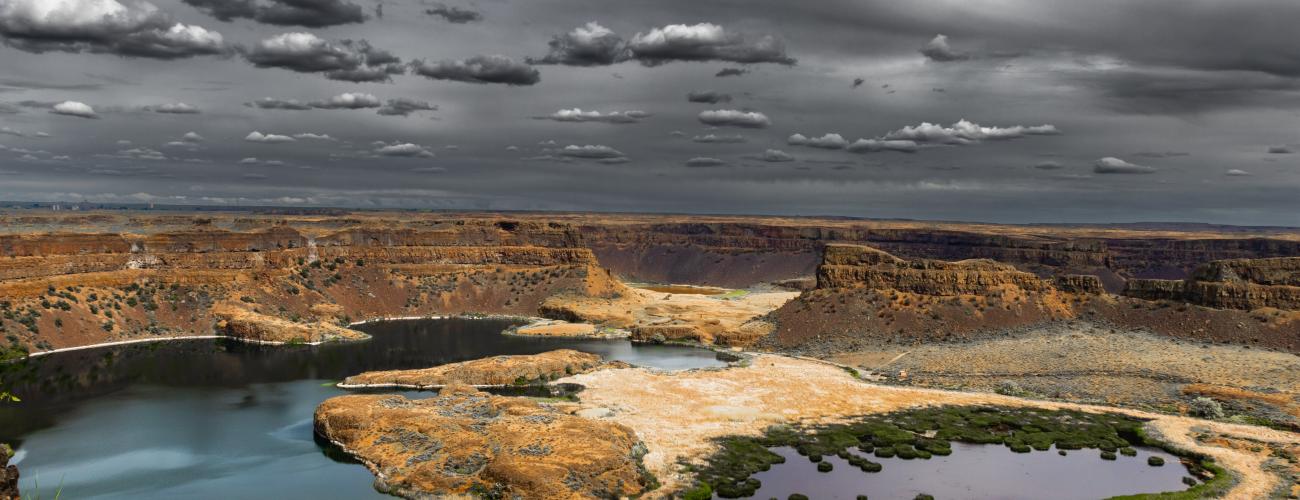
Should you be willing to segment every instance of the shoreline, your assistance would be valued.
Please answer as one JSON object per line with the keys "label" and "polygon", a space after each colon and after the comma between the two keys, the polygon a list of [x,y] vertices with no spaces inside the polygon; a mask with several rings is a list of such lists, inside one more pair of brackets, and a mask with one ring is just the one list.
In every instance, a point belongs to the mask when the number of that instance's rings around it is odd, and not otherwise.
{"label": "shoreline", "polygon": [[[141,343],[195,340],[204,340],[227,339],[251,344],[266,345],[290,345],[290,342],[268,341],[244,338],[225,335],[195,335],[191,336],[175,336],[132,339],[106,342],[54,349],[30,353],[19,360],[66,352],[98,348]],[[547,320],[545,318],[510,315],[453,315],[444,315],[410,316],[390,317],[377,317],[349,323],[349,327],[353,326],[386,321],[419,320],[432,320],[462,318],[467,319],[511,319],[526,320],[534,322]],[[329,343],[346,341],[320,341],[318,342],[302,342],[292,343],[298,345],[317,346]],[[368,339],[358,339],[354,341],[360,341]]]}

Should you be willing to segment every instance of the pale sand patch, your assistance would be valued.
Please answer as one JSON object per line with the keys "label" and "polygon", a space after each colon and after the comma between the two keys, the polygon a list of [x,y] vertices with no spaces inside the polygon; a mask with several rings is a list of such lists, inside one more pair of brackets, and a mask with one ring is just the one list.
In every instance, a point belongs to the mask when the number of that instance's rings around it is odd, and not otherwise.
{"label": "pale sand patch", "polygon": [[666,372],[636,368],[599,371],[561,379],[587,387],[580,395],[583,408],[610,408],[614,414],[607,418],[633,428],[650,449],[645,464],[665,485],[653,494],[661,497],[683,486],[690,477],[677,471],[678,460],[700,460],[715,450],[711,439],[727,435],[756,435],[771,424],[783,422],[822,423],[839,421],[856,416],[925,406],[985,404],[1124,413],[1153,420],[1150,425],[1172,444],[1215,457],[1218,462],[1241,476],[1241,481],[1227,498],[1260,498],[1277,486],[1278,477],[1261,469],[1263,458],[1233,449],[1197,444],[1190,427],[1203,426],[1217,433],[1268,442],[1300,443],[1300,435],[1259,427],[1205,421],[1108,407],[1038,401],[998,395],[875,385],[855,378],[838,366],[818,361],[760,354],[756,355],[749,366],[717,370]]}
{"label": "pale sand patch", "polygon": [[771,325],[755,319],[776,309],[797,296],[798,292],[765,290],[749,291],[731,291],[722,295],[676,294],[629,287],[626,292],[615,298],[609,298],[563,295],[551,297],[545,301],[543,308],[563,312],[583,321],[603,326],[631,330],[634,338],[652,338],[659,334],[668,340],[694,340],[705,344],[746,345],[769,333]]}
{"label": "pale sand patch", "polygon": [[558,321],[545,321],[519,327],[513,332],[520,335],[541,336],[578,337],[593,336],[596,332],[596,326],[588,323],[574,323]]}

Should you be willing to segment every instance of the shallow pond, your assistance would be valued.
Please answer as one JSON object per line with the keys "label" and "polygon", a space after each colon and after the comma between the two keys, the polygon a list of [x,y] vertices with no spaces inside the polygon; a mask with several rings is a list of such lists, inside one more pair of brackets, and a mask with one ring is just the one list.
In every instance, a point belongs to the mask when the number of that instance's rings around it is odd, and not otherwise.
{"label": "shallow pond", "polygon": [[[356,326],[374,336],[370,341],[316,346],[262,346],[222,340],[190,340],[113,346],[58,353],[28,360],[25,369],[5,372],[12,391],[24,399],[18,404],[0,406],[0,442],[17,444],[16,464],[21,467],[21,489],[27,497],[51,497],[62,485],[62,498],[299,498],[330,499],[387,498],[372,489],[373,476],[360,464],[333,461],[313,439],[311,417],[318,402],[346,392],[332,386],[340,378],[368,370],[417,368],[502,354],[529,354],[567,347],[645,366],[676,369],[724,365],[711,351],[679,346],[634,345],[626,341],[540,338],[501,335],[502,331],[516,323],[504,320],[443,319],[378,322]],[[422,398],[432,393],[402,393]]]}
{"label": "shallow pond", "polygon": [[[822,458],[834,467],[830,472],[818,472],[817,465],[790,447],[772,448],[787,460],[754,475],[763,484],[752,498],[786,498],[793,493],[801,493],[813,499],[853,499],[859,494],[874,499],[912,499],[922,492],[939,499],[967,499],[972,498],[1010,500],[1051,498],[1055,500],[1096,499],[1126,494],[1183,490],[1187,488],[1180,480],[1189,473],[1176,457],[1157,449],[1137,448],[1137,456],[1118,456],[1116,460],[1103,460],[1096,449],[1069,450],[1063,457],[1056,450],[1015,453],[1005,446],[955,443],[951,455],[909,460],[862,455],[884,466],[882,471],[866,473],[834,454]],[[1166,462],[1162,467],[1148,466],[1147,458],[1160,455]]]}

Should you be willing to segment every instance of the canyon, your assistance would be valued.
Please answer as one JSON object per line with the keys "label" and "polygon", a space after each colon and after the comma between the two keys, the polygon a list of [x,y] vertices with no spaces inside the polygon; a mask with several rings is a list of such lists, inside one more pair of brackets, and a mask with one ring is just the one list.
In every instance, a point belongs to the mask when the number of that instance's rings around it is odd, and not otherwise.
{"label": "canyon", "polygon": [[[1294,447],[1300,412],[1300,229],[1161,224],[1101,226],[1008,225],[825,218],[612,214],[320,211],[308,210],[207,212],[119,211],[56,213],[16,210],[0,212],[0,325],[6,359],[107,343],[216,336],[257,344],[307,345],[367,341],[356,323],[378,319],[458,316],[525,318],[509,336],[623,338],[642,343],[682,343],[716,349],[732,366],[669,375],[574,351],[490,358],[407,370],[351,374],[339,388],[442,389],[433,399],[367,394],[334,397],[319,406],[314,419],[315,431],[373,470],[380,490],[414,498],[427,492],[558,497],[670,495],[692,482],[675,464],[697,462],[717,447],[713,440],[728,434],[753,434],[774,423],[827,421],[927,404],[1104,405],[1148,417],[1172,440],[1236,461],[1235,474],[1256,474],[1268,459],[1234,455],[1185,436],[1193,399],[1212,398],[1236,421],[1286,429],[1277,434],[1216,424],[1212,429],[1235,443],[1253,439]],[[481,388],[580,383],[577,401],[552,401],[487,394]],[[804,388],[800,403],[778,394],[792,382]],[[1290,475],[1270,472],[1259,479],[1279,487]]]}

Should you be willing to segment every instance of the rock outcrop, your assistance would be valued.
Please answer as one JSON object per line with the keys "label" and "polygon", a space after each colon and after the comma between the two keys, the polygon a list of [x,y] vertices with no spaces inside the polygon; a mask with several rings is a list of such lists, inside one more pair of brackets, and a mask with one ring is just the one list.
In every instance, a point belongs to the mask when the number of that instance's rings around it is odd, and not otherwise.
{"label": "rock outcrop", "polygon": [[327,342],[363,340],[371,337],[367,334],[325,321],[296,322],[281,318],[258,313],[243,307],[228,305],[215,307],[214,314],[218,319],[215,329],[218,333],[237,339],[251,342],[281,344],[317,344]]}
{"label": "rock outcrop", "polygon": [[21,496],[18,487],[19,472],[16,466],[10,465],[8,463],[11,457],[11,448],[7,445],[0,444],[0,500],[19,500]]}
{"label": "rock outcrop", "polygon": [[1187,280],[1129,280],[1123,293],[1126,296],[1147,300],[1172,300],[1208,307],[1222,309],[1253,310],[1263,308],[1270,308],[1286,310],[1300,310],[1300,257],[1293,258],[1239,259],[1210,262],[1197,268]]}
{"label": "rock outcrop", "polygon": [[394,387],[420,389],[436,389],[455,384],[462,384],[477,387],[519,386],[541,384],[566,376],[586,372],[604,365],[600,356],[568,349],[562,349],[533,355],[505,355],[437,366],[425,369],[374,371],[348,377],[338,385],[343,388]]}
{"label": "rock outcrop", "polygon": [[926,295],[946,296],[959,295],[990,295],[1011,286],[1025,291],[1042,291],[1049,287],[1034,274],[1017,270],[1014,266],[983,259],[948,262],[929,259],[905,260],[866,245],[826,245],[823,261],[817,271],[817,287],[822,289],[860,286],[876,289],[890,289]]}
{"label": "rock outcrop", "polygon": [[409,498],[434,498],[457,497],[575,499],[635,497],[651,487],[652,480],[640,461],[646,450],[632,430],[616,423],[592,420],[565,413],[555,406],[524,398],[493,396],[465,386],[450,386],[435,397],[413,400],[397,395],[346,395],[325,400],[315,411],[315,432],[366,464],[376,476],[377,490]]}

